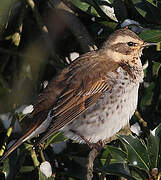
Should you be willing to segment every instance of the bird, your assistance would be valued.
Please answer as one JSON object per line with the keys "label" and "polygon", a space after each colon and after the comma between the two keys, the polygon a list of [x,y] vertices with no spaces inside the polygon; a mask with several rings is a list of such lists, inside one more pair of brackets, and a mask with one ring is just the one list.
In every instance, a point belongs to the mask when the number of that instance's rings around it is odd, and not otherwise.
{"label": "bird", "polygon": [[101,142],[111,137],[128,124],[137,107],[139,85],[143,82],[144,75],[143,68],[140,57],[144,48],[152,45],[156,45],[156,43],[152,43],[144,42],[136,33],[127,28],[117,30],[109,36],[100,49],[83,54],[74,61],[55,76],[44,90],[38,97],[33,107],[34,110],[28,116],[32,118],[32,122],[22,135],[4,154],[0,159],[1,162],[3,160],[8,156],[18,147],[24,142],[40,134],[40,139],[37,144],[42,142],[55,133],[59,131],[63,132],[65,136],[80,143],[86,143],[89,145],[99,142]]}

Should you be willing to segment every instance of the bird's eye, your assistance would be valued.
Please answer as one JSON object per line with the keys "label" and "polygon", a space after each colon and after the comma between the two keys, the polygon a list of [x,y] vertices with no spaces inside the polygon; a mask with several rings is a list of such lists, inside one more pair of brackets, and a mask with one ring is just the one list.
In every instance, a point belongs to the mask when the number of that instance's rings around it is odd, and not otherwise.
{"label": "bird's eye", "polygon": [[126,43],[129,45],[127,46],[135,46],[135,43],[131,42]]}

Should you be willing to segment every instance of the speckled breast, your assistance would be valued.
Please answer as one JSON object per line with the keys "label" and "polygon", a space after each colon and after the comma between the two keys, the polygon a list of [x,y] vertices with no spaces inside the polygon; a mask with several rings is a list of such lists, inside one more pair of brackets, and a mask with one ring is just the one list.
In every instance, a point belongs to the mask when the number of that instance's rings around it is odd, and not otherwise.
{"label": "speckled breast", "polygon": [[134,113],[136,109],[137,105],[138,94],[139,82],[133,80],[131,76],[123,69],[120,66],[117,70],[117,73],[112,73],[107,76],[115,79],[112,90],[103,93],[100,99],[84,113],[78,118],[68,125],[63,129],[65,135],[70,138],[79,142],[82,143],[84,142],[80,137],[70,131],[73,130],[77,132],[86,138],[91,142],[95,143],[99,141],[99,140],[103,140],[109,138],[118,132],[122,128],[127,125],[127,124]]}

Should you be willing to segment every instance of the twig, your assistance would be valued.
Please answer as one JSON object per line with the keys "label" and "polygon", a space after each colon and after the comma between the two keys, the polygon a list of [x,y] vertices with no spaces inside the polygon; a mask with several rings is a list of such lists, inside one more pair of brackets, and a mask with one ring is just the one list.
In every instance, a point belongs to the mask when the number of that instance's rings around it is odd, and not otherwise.
{"label": "twig", "polygon": [[16,122],[18,116],[16,115],[18,114],[14,114],[12,119],[11,124],[7,131],[6,136],[3,143],[2,148],[0,150],[0,156],[2,156],[6,148],[7,143],[8,139],[10,136],[13,130],[15,122]]}
{"label": "twig", "polygon": [[40,155],[43,162],[45,162],[45,157],[42,150],[40,150]]}
{"label": "twig", "polygon": [[100,150],[97,149],[99,148],[93,148],[90,152],[88,158],[87,165],[87,169],[86,178],[84,179],[89,180],[91,180],[93,177],[93,169],[94,161],[98,154],[99,154]]}
{"label": "twig", "polygon": [[38,161],[36,153],[34,149],[32,147],[30,150],[31,157],[33,161],[35,167],[38,167],[40,164],[40,162]]}
{"label": "twig", "polygon": [[145,120],[143,119],[138,111],[137,112],[136,110],[135,115],[138,119],[139,121],[143,126],[143,127],[147,127],[147,122],[143,121]]}

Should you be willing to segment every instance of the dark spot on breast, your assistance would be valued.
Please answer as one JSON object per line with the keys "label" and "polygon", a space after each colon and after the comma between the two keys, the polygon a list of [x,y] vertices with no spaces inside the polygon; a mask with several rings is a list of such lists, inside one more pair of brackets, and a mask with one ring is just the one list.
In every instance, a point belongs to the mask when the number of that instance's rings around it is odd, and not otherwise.
{"label": "dark spot on breast", "polygon": [[125,85],[124,81],[123,83],[122,81],[122,85]]}
{"label": "dark spot on breast", "polygon": [[110,98],[111,99],[115,98],[111,95]]}
{"label": "dark spot on breast", "polygon": [[114,101],[111,101],[111,104],[114,104]]}
{"label": "dark spot on breast", "polygon": [[117,105],[116,110],[120,109],[119,108],[119,105]]}
{"label": "dark spot on breast", "polygon": [[107,112],[106,114],[107,118],[109,115]]}

